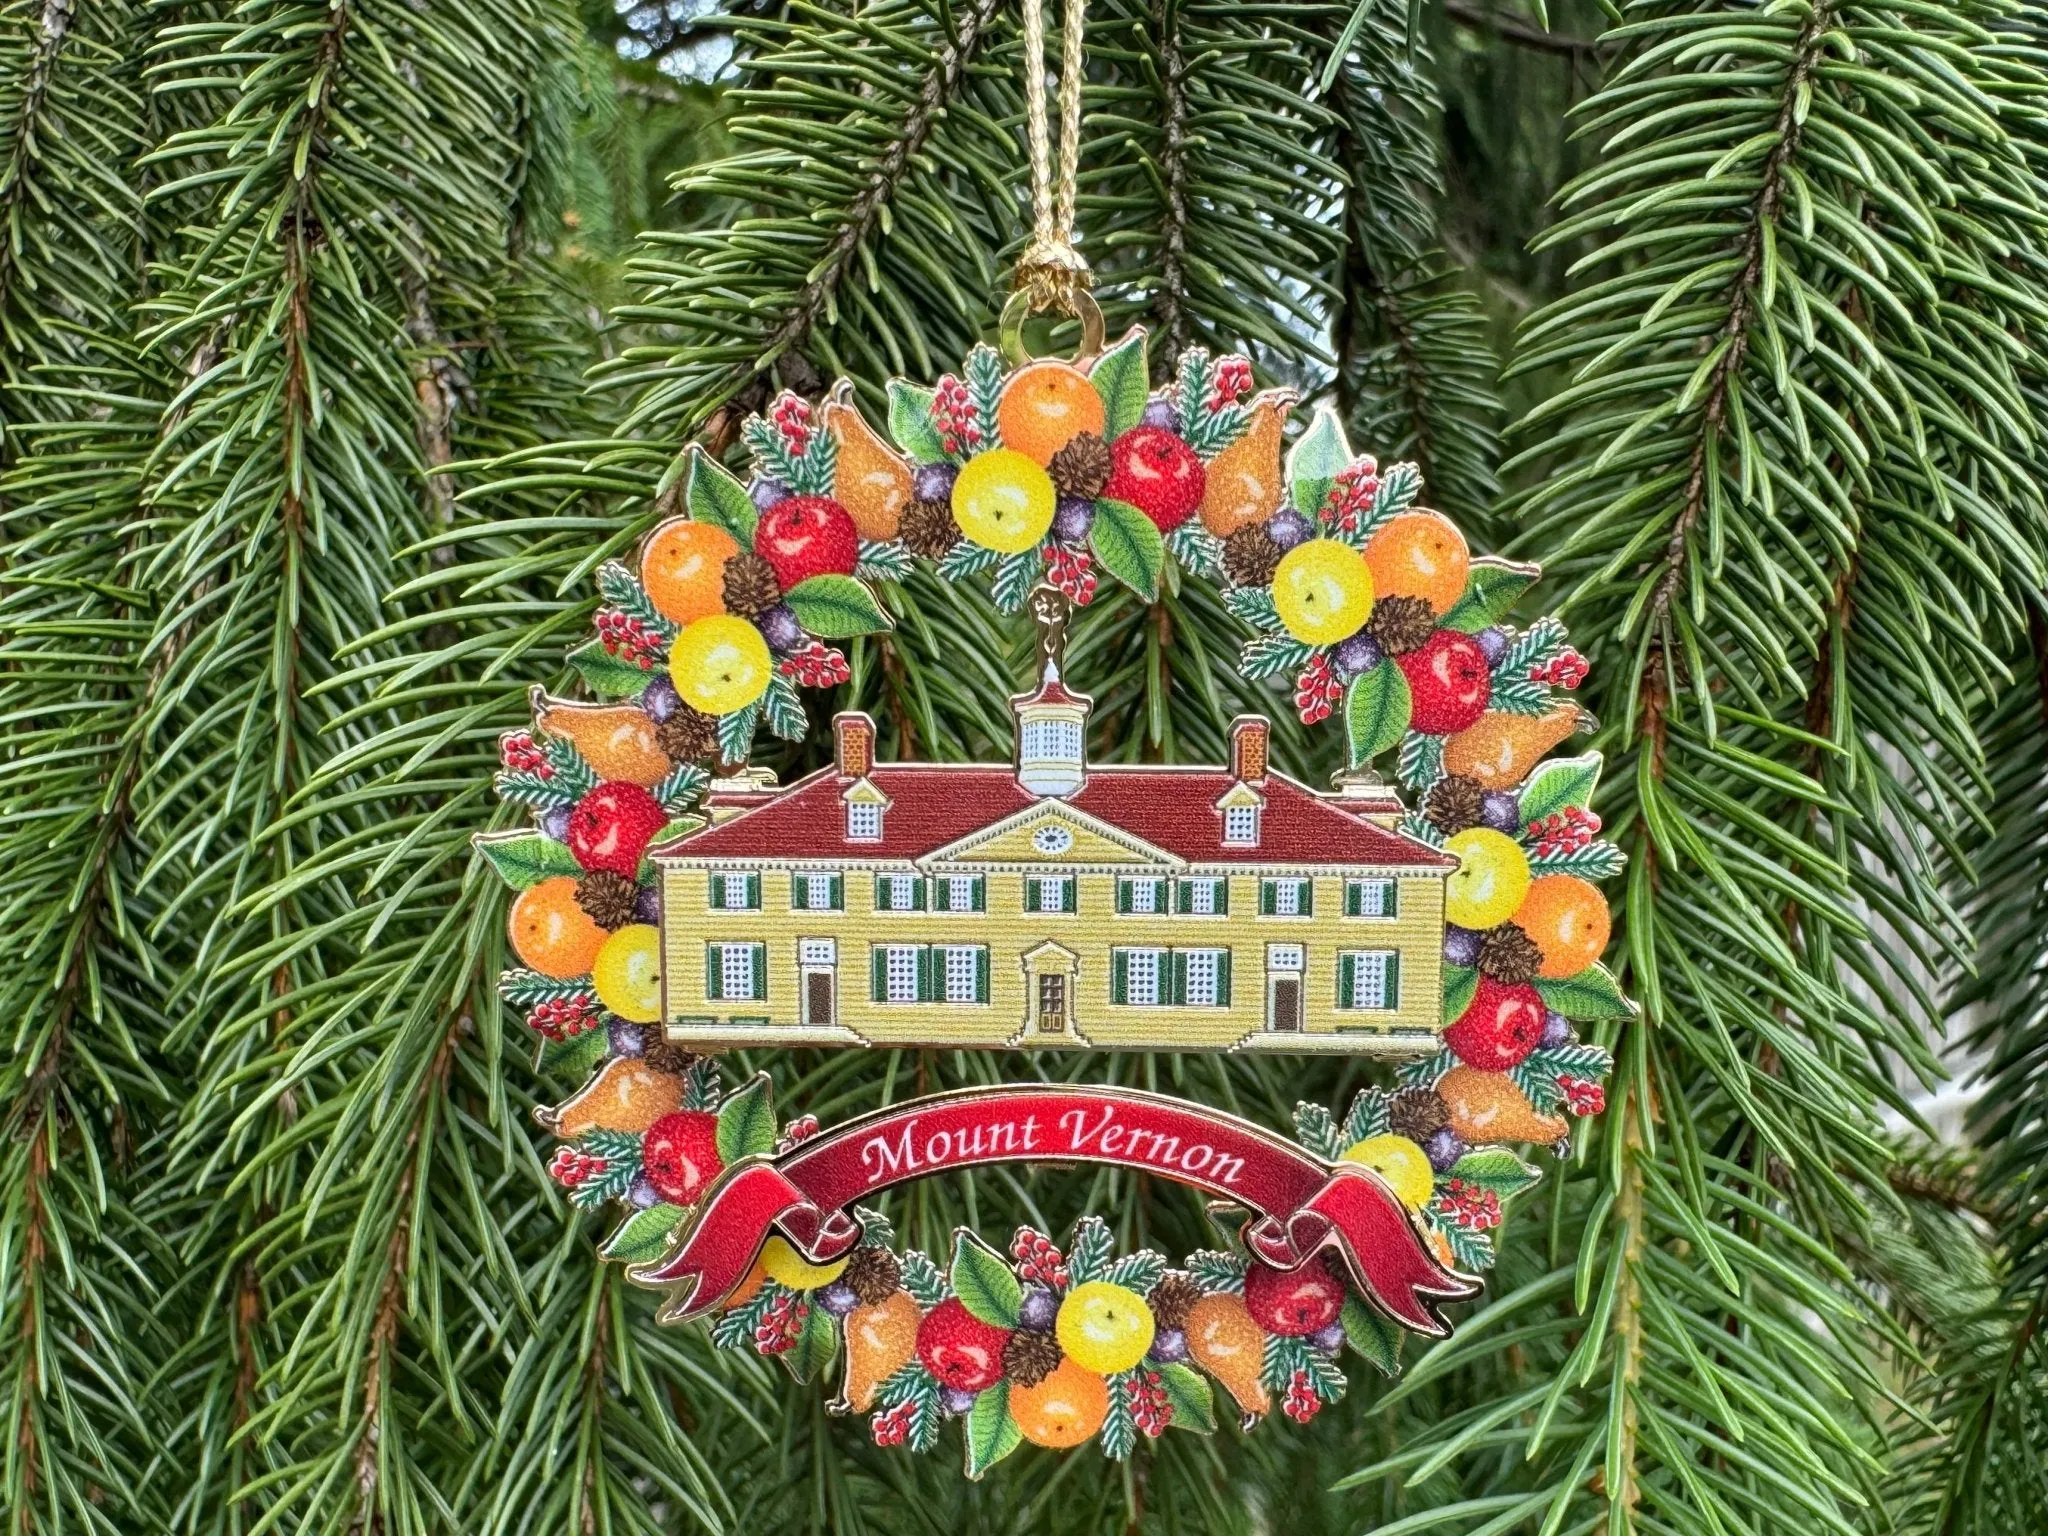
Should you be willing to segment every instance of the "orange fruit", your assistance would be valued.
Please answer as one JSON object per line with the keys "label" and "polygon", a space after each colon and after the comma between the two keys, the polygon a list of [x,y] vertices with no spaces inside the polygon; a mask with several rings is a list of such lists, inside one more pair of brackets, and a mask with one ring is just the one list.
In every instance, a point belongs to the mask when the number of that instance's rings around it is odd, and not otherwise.
{"label": "orange fruit", "polygon": [[713,525],[678,517],[658,526],[648,538],[641,555],[641,580],[651,602],[670,621],[684,626],[702,617],[724,613],[723,578],[726,562],[739,551],[739,545],[727,532]]}
{"label": "orange fruit", "polygon": [[723,1303],[723,1310],[729,1311],[745,1305],[759,1292],[768,1278],[764,1257],[758,1257],[739,1284]]}
{"label": "orange fruit", "polygon": [[1538,974],[1551,979],[1573,976],[1598,960],[1607,945],[1611,928],[1610,910],[1604,895],[1588,882],[1570,875],[1554,874],[1533,879],[1513,918],[1543,954]]}
{"label": "orange fruit", "polygon": [[1394,517],[1371,537],[1362,552],[1374,579],[1374,591],[1381,596],[1396,595],[1418,597],[1427,602],[1435,614],[1441,615],[1456,603],[1466,588],[1469,570],[1469,551],[1462,533],[1447,519],[1435,512],[1409,512]]}
{"label": "orange fruit", "polygon": [[527,967],[551,977],[566,978],[589,973],[607,934],[582,909],[576,900],[577,879],[567,876],[546,878],[520,893],[512,907],[507,930],[515,953]]}
{"label": "orange fruit", "polygon": [[1105,422],[1103,402],[1088,377],[1070,364],[1052,359],[1040,359],[1022,366],[1006,385],[998,403],[998,425],[1004,446],[1024,454],[1043,467],[1073,438],[1082,433],[1102,434]]}
{"label": "orange fruit", "polygon": [[1097,1432],[1107,1415],[1108,1399],[1106,1380],[1068,1358],[1033,1387],[1013,1382],[1008,1394],[1008,1408],[1023,1437],[1035,1445],[1063,1449],[1075,1447]]}

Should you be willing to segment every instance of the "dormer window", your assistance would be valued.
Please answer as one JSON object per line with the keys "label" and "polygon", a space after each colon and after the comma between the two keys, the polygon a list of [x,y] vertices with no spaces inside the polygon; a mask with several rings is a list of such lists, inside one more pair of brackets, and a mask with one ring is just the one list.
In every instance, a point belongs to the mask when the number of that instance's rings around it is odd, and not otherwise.
{"label": "dormer window", "polygon": [[1256,805],[1227,806],[1224,811],[1223,840],[1225,844],[1236,846],[1256,846],[1260,839],[1260,807]]}
{"label": "dormer window", "polygon": [[883,835],[883,805],[874,802],[854,801],[846,804],[846,836],[849,841],[862,842],[879,842]]}

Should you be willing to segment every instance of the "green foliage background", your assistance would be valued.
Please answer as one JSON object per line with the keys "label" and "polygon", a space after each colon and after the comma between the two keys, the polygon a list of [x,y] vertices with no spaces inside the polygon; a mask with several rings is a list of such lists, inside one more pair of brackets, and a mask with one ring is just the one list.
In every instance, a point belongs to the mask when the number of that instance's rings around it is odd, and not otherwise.
{"label": "green foliage background", "polygon": [[[592,570],[666,512],[685,444],[730,448],[739,417],[779,387],[938,374],[990,328],[1024,229],[1017,12],[992,0],[814,0],[733,11],[737,72],[709,87],[617,58],[618,17],[549,0],[9,0],[0,6],[0,1094],[0,1519],[9,1533],[762,1531],[2004,1533],[2048,1528],[2042,1317],[2048,1306],[2048,1018],[2041,981],[2048,916],[2048,363],[2048,10],[2030,0],[1564,0],[1544,14],[1469,0],[1100,0],[1091,8],[1081,220],[1112,322],[1149,325],[1160,367],[1182,346],[1249,344],[1265,374],[1339,403],[1362,447],[1422,462],[1433,500],[1486,541],[1548,562],[1542,592],[1594,660],[1608,827],[1631,851],[1614,954],[1644,1014],[1620,1030],[1609,1114],[1510,1225],[1509,1256],[1457,1334],[1305,1427],[1167,1439],[1126,1465],[1025,1451],[973,1486],[950,1459],[881,1451],[763,1366],[654,1323],[550,1185],[530,1106],[560,1096],[495,1000],[502,911],[466,840],[491,821],[493,743],[587,628]],[[887,594],[901,629],[861,651],[841,704],[875,711],[891,752],[960,758],[998,739],[1029,645],[975,594],[918,579]],[[1111,752],[1163,761],[1212,754],[1239,707],[1232,623],[1206,593],[1093,606],[1072,642]],[[1199,1244],[1193,1197],[1121,1176],[1029,1173],[918,1187],[893,1212],[910,1240],[1111,1212],[1127,1243]],[[1294,1100],[1347,1094],[1354,1067],[1156,1057],[1037,1066],[1174,1088],[1281,1124]],[[1021,1064],[931,1053],[777,1059],[780,1095],[828,1118]],[[1982,1064],[1963,1138],[1938,1141],[1914,1109],[1958,1060]],[[1282,760],[1319,777],[1329,750],[1287,725]]]}

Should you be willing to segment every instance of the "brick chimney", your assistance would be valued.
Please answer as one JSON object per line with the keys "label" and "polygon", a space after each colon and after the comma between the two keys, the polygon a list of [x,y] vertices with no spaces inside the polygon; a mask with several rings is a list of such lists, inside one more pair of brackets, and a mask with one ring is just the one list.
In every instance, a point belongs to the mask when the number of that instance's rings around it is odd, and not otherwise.
{"label": "brick chimney", "polygon": [[1265,781],[1268,770],[1269,740],[1269,723],[1264,717],[1247,715],[1235,718],[1231,727],[1231,769],[1233,777],[1244,782],[1255,784]]}
{"label": "brick chimney", "polygon": [[875,723],[865,713],[845,712],[834,716],[835,748],[835,763],[838,774],[843,777],[860,778],[867,776],[874,764]]}

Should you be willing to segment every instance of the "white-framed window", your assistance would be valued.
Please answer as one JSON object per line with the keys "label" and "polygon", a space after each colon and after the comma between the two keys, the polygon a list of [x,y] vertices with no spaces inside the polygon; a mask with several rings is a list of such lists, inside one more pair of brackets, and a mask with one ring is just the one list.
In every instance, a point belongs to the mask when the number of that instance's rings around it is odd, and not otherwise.
{"label": "white-framed window", "polygon": [[1306,878],[1278,878],[1261,881],[1260,910],[1262,915],[1285,917],[1304,917],[1313,915],[1313,886]]}
{"label": "white-framed window", "polygon": [[1260,807],[1253,805],[1227,807],[1224,811],[1223,841],[1227,844],[1242,846],[1255,846],[1259,841],[1260,819]]}
{"label": "white-framed window", "polygon": [[1392,878],[1360,878],[1346,881],[1345,910],[1347,916],[1358,917],[1391,918],[1398,915],[1397,883]]}
{"label": "white-framed window", "polygon": [[1204,876],[1183,878],[1178,883],[1176,910],[1179,915],[1207,916],[1228,914],[1228,882],[1222,877]]}
{"label": "white-framed window", "polygon": [[1082,753],[1082,730],[1079,723],[1071,720],[1035,719],[1023,724],[1019,755],[1026,760],[1050,759],[1063,760],[1078,759]]}
{"label": "white-framed window", "polygon": [[1152,948],[1118,947],[1112,950],[1112,1003],[1133,1006],[1158,1006],[1168,1001],[1168,988],[1162,985],[1162,976],[1168,951]]}
{"label": "white-framed window", "polygon": [[836,940],[827,939],[804,939],[799,941],[799,963],[805,966],[830,967],[836,964]]}
{"label": "white-framed window", "polygon": [[1220,948],[1172,950],[1119,945],[1111,950],[1111,1002],[1127,1006],[1229,1007],[1231,991],[1230,951]]}
{"label": "white-framed window", "polygon": [[935,910],[957,913],[979,912],[985,910],[985,877],[978,875],[953,875],[935,878],[933,885],[933,905]]}
{"label": "white-framed window", "polygon": [[765,945],[758,942],[713,942],[706,945],[706,998],[715,1001],[760,1001],[766,997]]}
{"label": "white-framed window", "polygon": [[875,877],[874,905],[877,911],[890,912],[922,911],[925,907],[924,878],[913,874],[880,874]]}
{"label": "white-framed window", "polygon": [[1341,951],[1338,957],[1337,1007],[1344,1010],[1391,1011],[1399,1008],[1399,953],[1393,949]]}
{"label": "white-framed window", "polygon": [[1068,875],[1038,876],[1025,876],[1024,891],[1024,903],[1026,912],[1041,913],[1071,913],[1076,910],[1075,883],[1073,877]]}
{"label": "white-framed window", "polygon": [[835,911],[843,909],[843,876],[835,872],[798,872],[792,874],[792,907],[799,910],[816,911]]}
{"label": "white-framed window", "polygon": [[874,978],[874,993],[876,1002],[912,1003],[920,1000],[920,983],[923,971],[924,947],[915,945],[888,945],[875,947]]}
{"label": "white-framed window", "polygon": [[756,873],[739,874],[713,874],[710,878],[710,905],[713,909],[725,911],[757,910],[760,905],[760,875]]}
{"label": "white-framed window", "polygon": [[940,947],[943,1001],[950,1003],[985,1003],[988,999],[988,949],[984,946],[955,946]]}
{"label": "white-framed window", "polygon": [[873,802],[854,801],[846,804],[846,835],[848,840],[862,842],[880,841],[883,835],[883,805]]}
{"label": "white-framed window", "polygon": [[1141,877],[1137,878],[1119,878],[1117,909],[1122,914],[1154,915],[1166,912],[1167,882],[1162,878]]}
{"label": "white-framed window", "polygon": [[1175,951],[1175,1002],[1191,1007],[1210,1007],[1229,1006],[1229,950],[1211,948]]}
{"label": "white-framed window", "polygon": [[983,1004],[989,1000],[989,950],[983,945],[880,944],[871,950],[871,994],[874,1002],[896,1004],[926,1003]]}

